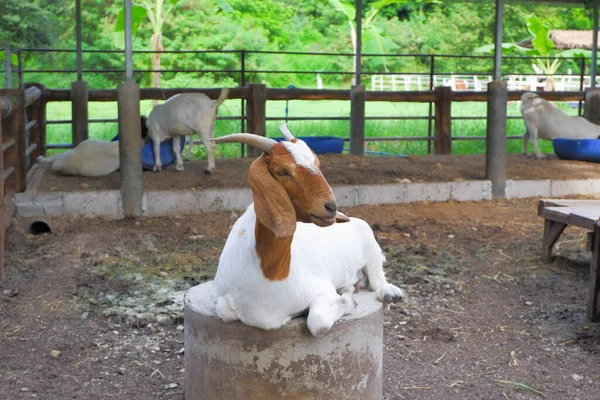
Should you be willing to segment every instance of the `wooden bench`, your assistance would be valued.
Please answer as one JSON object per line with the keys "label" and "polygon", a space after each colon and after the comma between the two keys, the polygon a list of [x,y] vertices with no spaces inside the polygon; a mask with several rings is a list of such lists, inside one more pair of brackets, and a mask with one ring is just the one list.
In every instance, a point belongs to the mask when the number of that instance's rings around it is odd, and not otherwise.
{"label": "wooden bench", "polygon": [[538,205],[538,215],[545,218],[542,251],[542,261],[548,264],[552,259],[552,248],[562,233],[568,225],[574,225],[589,230],[587,248],[592,251],[592,259],[590,271],[590,279],[588,291],[588,300],[587,315],[588,319],[595,322],[600,320],[600,315],[599,311],[600,269],[600,200],[565,200],[541,199]]}

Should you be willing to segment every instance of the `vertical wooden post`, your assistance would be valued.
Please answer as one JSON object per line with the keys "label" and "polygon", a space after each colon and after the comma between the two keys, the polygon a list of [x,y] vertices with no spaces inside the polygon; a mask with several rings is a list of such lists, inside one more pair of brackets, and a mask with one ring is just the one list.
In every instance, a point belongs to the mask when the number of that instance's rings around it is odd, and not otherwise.
{"label": "vertical wooden post", "polygon": [[25,98],[23,90],[13,89],[4,92],[10,95],[14,107],[9,117],[9,135],[12,130],[14,142],[14,147],[8,151],[13,155],[10,158],[14,167],[14,171],[9,181],[12,182],[12,190],[16,193],[25,191],[26,187],[26,177],[27,173],[26,166],[26,154],[25,113]]}
{"label": "vertical wooden post", "polygon": [[42,93],[39,99],[30,106],[29,118],[38,122],[31,130],[30,137],[30,145],[34,143],[38,146],[32,151],[30,157],[33,164],[39,155],[45,155],[46,116],[45,107],[45,86],[38,84],[34,85],[39,88]]}
{"label": "vertical wooden post", "polygon": [[594,323],[600,320],[600,313],[599,315],[600,304],[598,304],[600,287],[600,225],[597,221],[594,225],[592,251],[592,260],[590,270],[590,278],[588,290],[588,297],[587,318]]}
{"label": "vertical wooden post", "polygon": [[488,83],[487,102],[487,122],[486,145],[486,179],[490,180],[492,184],[492,195],[495,197],[505,197],[506,175],[506,157],[507,139],[506,135],[507,113],[507,81],[497,80]]}
{"label": "vertical wooden post", "polygon": [[350,153],[354,155],[364,156],[365,139],[365,102],[366,94],[364,85],[354,85],[351,89],[351,93],[350,97],[351,103],[350,126]]}
{"label": "vertical wooden post", "polygon": [[[4,162],[3,151],[4,150],[0,149],[0,282],[4,281],[6,277],[5,274],[5,229],[4,206],[4,181],[5,183],[4,174]],[[4,137],[3,136],[2,123],[2,111],[0,106],[0,138]]]}
{"label": "vertical wooden post", "polygon": [[118,86],[118,104],[119,138],[120,184],[120,189],[123,215],[127,217],[137,217],[142,215],[143,177],[142,157],[141,152],[142,148],[141,138],[140,111],[140,93],[139,86],[134,81],[127,81]]}
{"label": "vertical wooden post", "polygon": [[74,148],[80,143],[88,138],[88,86],[86,81],[77,81],[72,82],[71,89],[72,122],[72,142]]}
{"label": "vertical wooden post", "polygon": [[545,218],[545,223],[544,228],[542,244],[542,260],[544,263],[548,263],[552,261],[552,253],[553,247],[559,238],[566,228],[567,224],[550,220]]}
{"label": "vertical wooden post", "polygon": [[[247,87],[247,99],[246,108],[248,131],[250,133],[262,136],[266,136],[266,102],[267,96],[266,85],[262,84],[249,84]],[[247,157],[256,157],[260,155],[261,151],[248,146]]]}
{"label": "vertical wooden post", "polygon": [[591,122],[597,125],[600,125],[600,88],[587,88],[585,91],[584,117]]}
{"label": "vertical wooden post", "polygon": [[452,150],[451,129],[451,87],[436,87],[435,90],[438,99],[435,104],[435,115],[434,138],[434,154],[451,154]]}

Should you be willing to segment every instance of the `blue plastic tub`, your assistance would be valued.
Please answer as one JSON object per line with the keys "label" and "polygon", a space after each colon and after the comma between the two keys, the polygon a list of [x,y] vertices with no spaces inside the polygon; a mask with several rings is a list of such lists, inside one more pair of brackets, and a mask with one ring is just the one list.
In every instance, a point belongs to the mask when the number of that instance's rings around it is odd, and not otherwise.
{"label": "blue plastic tub", "polygon": [[[296,137],[305,142],[309,147],[315,154],[338,153],[342,153],[343,149],[344,141],[342,138],[327,136],[323,136],[319,137]],[[279,141],[283,141],[285,138],[274,138],[274,140]]]}
{"label": "blue plastic tub", "polygon": [[555,154],[561,159],[568,160],[576,160],[594,162],[600,162],[600,139],[553,139],[553,146]]}
{"label": "blue plastic tub", "polygon": [[[169,139],[160,143],[160,156],[162,167],[172,164],[177,160],[173,148],[173,140]],[[154,148],[152,139],[148,136],[148,140],[142,148],[142,164],[144,169],[152,170],[154,166]],[[180,139],[180,151],[183,151],[187,137],[183,136]],[[111,140],[114,141],[118,140],[118,135]]]}

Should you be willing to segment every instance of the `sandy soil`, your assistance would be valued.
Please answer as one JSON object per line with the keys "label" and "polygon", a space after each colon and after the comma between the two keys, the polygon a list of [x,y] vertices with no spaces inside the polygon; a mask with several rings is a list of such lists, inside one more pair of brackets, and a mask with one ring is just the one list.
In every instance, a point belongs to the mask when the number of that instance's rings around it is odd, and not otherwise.
{"label": "sandy soil", "polygon": [[[437,182],[463,180],[480,180],[485,178],[485,157],[481,155],[459,156],[425,156],[393,157],[382,156],[370,157],[360,157],[348,155],[327,154],[320,156],[323,173],[331,185],[355,184],[377,184],[401,182],[407,179],[414,182]],[[207,176],[203,172],[206,167],[206,160],[184,162],[185,172],[177,172],[172,164],[160,173],[144,172],[144,190],[185,190],[205,188],[241,187],[247,186],[247,168],[254,159],[217,159],[217,169]],[[600,164],[587,162],[558,160],[554,155],[540,161],[520,155],[507,155],[507,178],[516,180],[563,179],[583,179],[600,177]],[[64,177],[48,171],[39,189],[40,192],[119,189],[119,172],[100,178]]]}
{"label": "sandy soil", "polygon": [[[408,298],[388,311],[385,318],[384,399],[600,399],[600,328],[585,321],[590,256],[585,251],[584,231],[569,227],[557,247],[558,258],[548,265],[540,262],[542,221],[536,214],[536,199],[472,203],[441,203],[358,207],[342,211],[368,220],[388,258],[387,277],[407,290]],[[14,297],[0,292],[0,397],[4,399],[183,399],[183,330],[181,313],[161,288],[170,287],[170,293],[183,291],[193,284],[212,278],[223,243],[236,216],[230,212],[180,218],[147,218],[139,220],[61,219],[52,220],[53,233],[37,236],[23,234],[19,222],[7,232],[7,281],[1,287]],[[411,160],[399,160],[398,172],[411,164]],[[594,173],[594,168],[583,168],[581,177]]]}

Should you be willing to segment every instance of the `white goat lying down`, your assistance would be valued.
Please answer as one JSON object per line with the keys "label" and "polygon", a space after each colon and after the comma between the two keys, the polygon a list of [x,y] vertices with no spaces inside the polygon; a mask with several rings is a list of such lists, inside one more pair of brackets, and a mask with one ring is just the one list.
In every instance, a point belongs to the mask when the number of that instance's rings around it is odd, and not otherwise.
{"label": "white goat lying down", "polygon": [[[214,126],[219,105],[228,97],[229,89],[224,88],[217,100],[213,102],[209,97],[202,93],[187,93],[175,95],[162,104],[155,106],[147,119],[148,133],[154,144],[155,164],[153,170],[159,172],[162,168],[160,157],[160,143],[173,137],[173,149],[176,156],[176,170],[183,171],[183,163],[180,150],[180,144],[181,136],[198,134],[207,151],[208,161],[208,167],[204,172],[210,174],[215,166],[214,156],[215,144],[210,141],[214,136]],[[190,151],[188,146],[188,156]]]}
{"label": "white goat lying down", "polygon": [[388,303],[403,297],[404,291],[386,281],[383,269],[384,256],[369,225],[361,219],[347,217],[337,211],[336,200],[330,187],[319,169],[319,160],[304,142],[293,137],[284,124],[281,129],[287,141],[281,142],[251,134],[233,134],[215,139],[216,143],[241,142],[265,151],[251,166],[248,178],[254,201],[234,225],[223,249],[212,289],[218,317],[227,322],[240,319],[245,324],[268,330],[279,328],[293,317],[301,314],[308,309],[308,328],[315,337],[325,334],[339,318],[355,309],[356,304],[350,295],[364,275],[368,280],[369,287],[376,292],[379,299]]}
{"label": "white goat lying down", "polygon": [[[51,169],[54,171],[64,175],[72,175],[90,177],[98,177],[107,175],[118,170],[120,165],[119,154],[119,142],[102,140],[89,139],[82,142],[73,149],[54,155],[50,157],[38,156],[37,161],[43,163],[52,163]],[[148,131],[145,123],[146,117],[141,115],[141,129],[142,143],[145,139]]]}
{"label": "white goat lying down", "polygon": [[526,131],[523,137],[523,154],[528,155],[528,139],[530,139],[534,148],[535,156],[539,159],[543,158],[537,143],[538,138],[550,140],[558,138],[575,139],[596,139],[600,137],[600,126],[594,124],[582,117],[576,116],[570,116],[566,114],[550,102],[540,97],[536,93],[527,92],[521,96],[521,111],[526,127]]}

